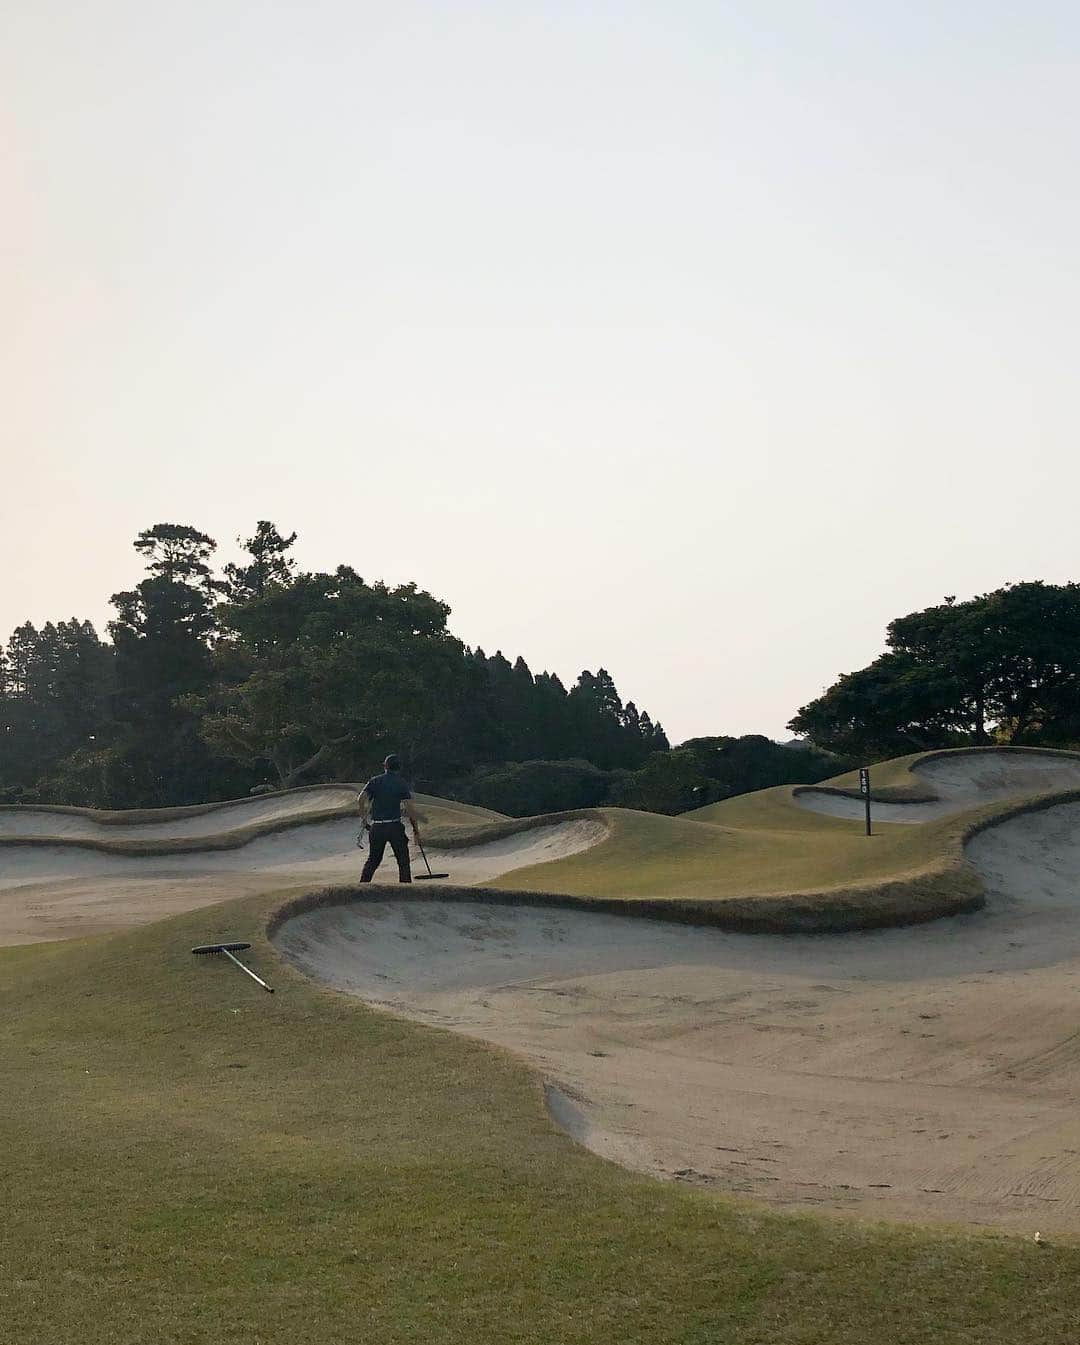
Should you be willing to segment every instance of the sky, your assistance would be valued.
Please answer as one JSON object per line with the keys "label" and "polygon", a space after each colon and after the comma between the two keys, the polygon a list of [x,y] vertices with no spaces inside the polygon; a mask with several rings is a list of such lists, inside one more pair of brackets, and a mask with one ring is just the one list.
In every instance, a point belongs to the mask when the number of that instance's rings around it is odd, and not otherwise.
{"label": "sky", "polygon": [[459,638],[572,679],[600,665],[678,741],[699,734],[760,732],[784,739],[789,717],[838,677],[876,658],[893,616],[1018,580],[1078,580],[1077,315],[1080,310],[1080,9],[1074,3],[846,0],[665,0],[665,4],[320,0],[290,5],[210,0],[6,0],[0,25],[0,637],[25,620],[109,617],[108,597],[142,577],[132,539],[156,521],[189,523],[215,536],[224,563],[262,517],[300,535],[295,554],[307,570],[350,564],[366,579],[417,583],[449,603]]}

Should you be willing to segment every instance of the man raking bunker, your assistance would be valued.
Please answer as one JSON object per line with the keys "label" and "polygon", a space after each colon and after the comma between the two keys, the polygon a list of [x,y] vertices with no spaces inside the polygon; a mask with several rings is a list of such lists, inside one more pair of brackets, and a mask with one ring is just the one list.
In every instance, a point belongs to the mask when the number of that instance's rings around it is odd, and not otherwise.
{"label": "man raking bunker", "polygon": [[370,882],[383,858],[387,843],[391,846],[398,865],[400,883],[412,883],[408,840],[402,818],[402,810],[407,817],[418,845],[420,841],[418,819],[412,800],[412,791],[400,772],[400,759],[392,753],[385,758],[383,774],[370,778],[358,798],[358,809],[363,825],[368,828],[370,839],[369,856],[363,868],[360,882]]}

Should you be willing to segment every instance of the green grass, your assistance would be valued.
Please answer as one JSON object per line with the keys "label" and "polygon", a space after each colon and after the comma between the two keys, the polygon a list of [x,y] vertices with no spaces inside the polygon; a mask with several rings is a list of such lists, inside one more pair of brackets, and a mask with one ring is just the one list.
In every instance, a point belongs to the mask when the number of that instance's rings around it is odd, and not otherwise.
{"label": "green grass", "polygon": [[[779,786],[710,805],[676,817],[618,809],[598,809],[609,825],[609,837],[599,845],[558,861],[513,871],[487,885],[507,891],[556,893],[591,900],[617,897],[620,901],[666,903],[682,917],[740,927],[819,929],[859,928],[933,918],[972,908],[982,901],[982,883],[963,859],[963,841],[990,821],[1041,804],[1038,797],[1023,803],[998,801],[918,824],[874,821],[873,836],[866,837],[863,819],[830,817],[794,804],[794,786]],[[873,767],[874,792],[896,799],[933,797],[910,767],[933,753],[901,758]],[[822,784],[838,791],[858,789],[857,771]],[[1080,795],[1058,791],[1059,800]]]}
{"label": "green grass", "polygon": [[932,823],[932,829],[895,824],[866,839],[861,822],[825,817],[790,805],[788,786],[749,796],[740,812],[728,813],[728,825],[715,824],[696,813],[677,818],[619,809],[601,810],[611,829],[610,837],[598,846],[553,863],[515,872],[499,880],[500,885],[527,885],[542,874],[554,889],[586,895],[724,897],[810,890],[871,881],[924,867],[938,851],[948,828]]}
{"label": "green grass", "polygon": [[[6,1345],[218,1345],[227,1341],[394,1345],[515,1343],[543,1345],[962,1345],[1073,1345],[1080,1313],[1080,1251],[991,1236],[969,1236],[785,1217],[623,1172],[575,1147],[545,1118],[535,1077],[500,1051],[368,1010],[354,1000],[320,990],[277,961],[261,934],[274,897],[197,911],[130,934],[0,950],[0,1337]],[[193,959],[189,946],[228,936],[253,940],[252,961],[279,990],[269,997],[223,960]]]}
{"label": "green grass", "polygon": [[553,862],[512,871],[489,884],[510,891],[543,891],[590,899],[616,897],[622,901],[663,901],[712,922],[780,928],[848,928],[921,919],[956,911],[980,900],[981,884],[961,857],[962,838],[978,811],[921,825],[881,824],[868,839],[861,822],[818,815],[795,806],[785,785],[713,807],[724,810],[722,826],[711,808],[676,818],[612,808],[601,811],[611,830],[607,839],[595,847]]}

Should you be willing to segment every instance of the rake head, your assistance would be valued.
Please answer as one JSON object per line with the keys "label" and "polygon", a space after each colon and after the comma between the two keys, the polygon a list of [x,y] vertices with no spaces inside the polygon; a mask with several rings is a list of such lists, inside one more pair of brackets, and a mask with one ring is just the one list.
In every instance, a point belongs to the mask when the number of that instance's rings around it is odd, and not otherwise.
{"label": "rake head", "polygon": [[251,948],[250,942],[231,942],[196,946],[191,950],[193,954],[221,954],[234,964],[269,993],[273,993],[273,988],[235,956],[235,952]]}

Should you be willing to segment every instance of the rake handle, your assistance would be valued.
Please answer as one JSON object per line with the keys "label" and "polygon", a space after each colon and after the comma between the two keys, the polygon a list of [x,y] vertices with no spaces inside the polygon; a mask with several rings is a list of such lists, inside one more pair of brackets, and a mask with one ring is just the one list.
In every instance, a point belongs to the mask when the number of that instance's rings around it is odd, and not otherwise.
{"label": "rake handle", "polygon": [[418,832],[414,832],[414,837],[419,848],[429,875],[431,875],[432,871],[421,840]]}
{"label": "rake handle", "polygon": [[265,990],[270,993],[274,993],[272,988],[263,980],[237,958],[227,949],[223,947],[219,950],[232,961],[237,966],[260,985]]}

